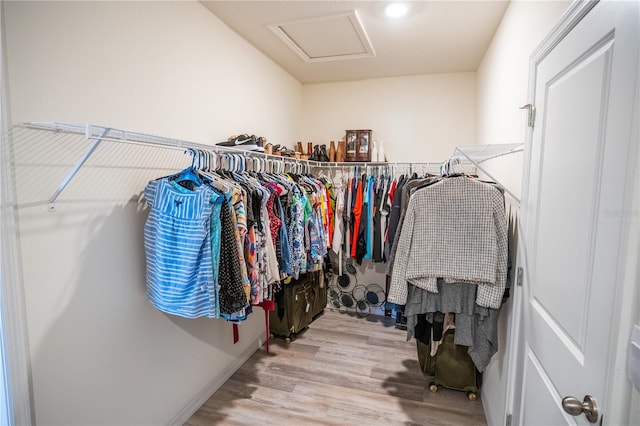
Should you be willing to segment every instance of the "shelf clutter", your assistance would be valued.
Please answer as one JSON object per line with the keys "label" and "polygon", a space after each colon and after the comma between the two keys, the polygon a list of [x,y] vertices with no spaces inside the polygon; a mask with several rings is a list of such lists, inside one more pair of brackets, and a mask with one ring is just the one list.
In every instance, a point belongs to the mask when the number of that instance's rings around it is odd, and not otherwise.
{"label": "shelf clutter", "polygon": [[372,130],[368,129],[366,130],[346,130],[344,138],[336,143],[333,139],[329,143],[329,147],[325,144],[314,144],[310,142],[305,143],[308,149],[304,150],[302,141],[298,141],[293,150],[290,150],[283,146],[267,143],[264,148],[265,152],[269,154],[288,156],[294,158],[319,162],[359,162],[384,161],[385,159],[382,148],[378,149],[379,143],[372,139]]}

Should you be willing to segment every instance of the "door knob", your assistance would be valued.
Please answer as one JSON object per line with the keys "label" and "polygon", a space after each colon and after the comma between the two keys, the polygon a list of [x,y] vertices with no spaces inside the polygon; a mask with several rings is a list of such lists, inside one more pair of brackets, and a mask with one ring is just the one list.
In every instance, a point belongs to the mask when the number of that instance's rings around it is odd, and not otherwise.
{"label": "door knob", "polygon": [[563,398],[562,403],[563,409],[569,414],[573,416],[578,416],[583,413],[584,413],[587,419],[591,423],[596,423],[598,419],[599,414],[595,399],[590,395],[585,395],[583,403],[576,398],[571,396]]}

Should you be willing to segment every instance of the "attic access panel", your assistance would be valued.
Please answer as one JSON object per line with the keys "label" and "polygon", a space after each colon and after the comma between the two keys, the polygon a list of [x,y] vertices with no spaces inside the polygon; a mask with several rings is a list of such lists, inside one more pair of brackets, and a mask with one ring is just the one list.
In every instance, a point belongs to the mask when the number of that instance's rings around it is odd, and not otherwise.
{"label": "attic access panel", "polygon": [[271,25],[267,26],[290,48],[302,59],[308,63],[369,57],[375,56],[375,52],[355,10],[337,15],[319,17]]}

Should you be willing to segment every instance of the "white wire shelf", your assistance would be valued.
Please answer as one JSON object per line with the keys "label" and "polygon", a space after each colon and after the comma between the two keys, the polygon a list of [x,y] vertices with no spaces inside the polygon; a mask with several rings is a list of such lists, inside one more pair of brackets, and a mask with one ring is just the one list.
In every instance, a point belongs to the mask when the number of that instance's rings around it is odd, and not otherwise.
{"label": "white wire shelf", "polygon": [[[345,168],[360,167],[364,170],[371,168],[386,168],[392,170],[405,168],[412,171],[428,168],[430,172],[442,164],[455,162],[459,164],[472,164],[493,180],[497,182],[480,164],[487,160],[522,151],[524,144],[504,144],[455,147],[453,154],[445,163],[431,162],[321,162],[285,156],[281,156],[217,145],[204,144],[178,139],[90,124],[80,124],[57,122],[31,122],[14,125],[16,129],[29,129],[46,133],[75,135],[74,139],[92,142],[58,187],[54,194],[50,197],[48,205],[49,211],[54,212],[56,200],[74,177],[95,151],[102,142],[109,142],[134,144],[178,150],[196,150],[204,152],[214,152],[222,154],[231,154],[230,157],[243,159],[244,166],[249,159],[258,159],[271,165],[272,169],[274,164],[281,164],[278,170],[284,171],[284,164],[295,165],[295,170],[308,171],[312,168]],[[505,188],[505,191],[517,201],[519,201],[514,195]]]}
{"label": "white wire shelf", "polygon": [[454,163],[462,163],[473,164],[477,169],[481,171],[489,178],[496,183],[519,205],[521,199],[503,185],[491,174],[481,164],[489,160],[524,151],[524,143],[517,143],[513,144],[495,144],[485,145],[463,146],[456,147],[452,155],[446,162],[450,165]]}
{"label": "white wire shelf", "polygon": [[524,147],[524,143],[514,143],[512,144],[494,144],[486,145],[460,146],[455,148],[452,157],[471,162],[476,165],[489,160],[503,156],[523,151]]}

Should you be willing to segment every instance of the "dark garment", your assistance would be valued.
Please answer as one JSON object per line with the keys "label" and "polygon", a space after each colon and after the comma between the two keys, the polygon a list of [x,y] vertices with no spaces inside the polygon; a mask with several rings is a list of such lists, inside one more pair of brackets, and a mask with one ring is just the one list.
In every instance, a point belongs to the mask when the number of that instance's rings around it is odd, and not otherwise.
{"label": "dark garment", "polygon": [[[366,253],[367,249],[368,227],[368,215],[369,211],[368,207],[368,203],[363,203],[361,212],[357,238],[356,245],[356,254],[355,258],[358,265],[362,264],[362,261]],[[362,184],[364,194],[367,190],[366,185]],[[363,182],[367,182],[367,180],[363,179]]]}
{"label": "dark garment", "polygon": [[[389,275],[385,275],[385,300],[387,300],[388,294],[389,293],[391,277]],[[384,306],[385,306],[385,310],[384,315],[386,317],[391,317],[392,315],[392,310],[389,302],[386,302]]]}
{"label": "dark garment", "polygon": [[256,190],[252,190],[251,193],[252,202],[251,205],[253,212],[253,216],[257,226],[258,231],[262,233],[263,231],[263,224],[261,220],[262,192]]}
{"label": "dark garment", "polygon": [[432,327],[432,323],[426,320],[426,314],[418,314],[416,317],[416,324],[414,328],[414,337],[420,342],[426,345],[430,345],[430,336]]}
{"label": "dark garment", "polygon": [[359,182],[359,178],[353,178],[351,182],[351,190],[352,196],[350,208],[352,212],[355,207],[356,203],[356,196],[355,196]]}
{"label": "dark garment", "polygon": [[433,341],[437,342],[441,341],[443,336],[444,321],[445,315],[441,312],[434,312],[433,315],[433,322],[432,320],[433,328]]}
{"label": "dark garment", "polygon": [[286,308],[286,301],[284,288],[280,288],[275,294],[275,302],[277,306],[277,315],[280,320],[283,320],[285,314]]}
{"label": "dark garment", "polygon": [[220,286],[219,295],[220,312],[223,314],[231,314],[239,311],[247,305],[247,300],[242,283],[242,276],[240,260],[232,219],[231,211],[232,205],[228,202],[224,202],[222,206],[220,215],[221,227],[220,255],[218,281]]}
{"label": "dark garment", "polygon": [[[292,262],[288,234],[286,226],[281,226],[279,230],[277,252],[277,260],[282,271],[287,275],[291,275],[291,266]],[[275,206],[278,211],[281,222],[285,222],[285,214],[284,209],[280,202],[281,198],[276,198]]]}
{"label": "dark garment", "polygon": [[381,246],[383,230],[381,228],[381,211],[380,206],[385,188],[384,182],[382,179],[377,186],[374,199],[374,212],[375,212],[373,220],[373,247],[372,258],[373,262],[383,262],[384,260],[383,251]]}
{"label": "dark garment", "polygon": [[508,254],[507,277],[505,292],[503,298],[503,303],[509,298],[511,289],[516,279],[515,275],[515,271],[513,267],[516,263],[516,258],[518,242],[518,221],[517,210],[515,212],[510,210],[508,217]]}
{"label": "dark garment", "polygon": [[291,206],[293,202],[292,198],[293,196],[292,191],[288,191],[287,194],[279,196],[280,200],[281,209],[283,216],[286,230],[290,228],[291,220]]}
{"label": "dark garment", "polygon": [[402,189],[405,183],[405,179],[402,175],[396,186],[392,203],[392,207],[389,216],[388,229],[388,233],[387,240],[385,244],[385,254],[388,259],[390,257],[390,253],[395,237],[399,222],[401,211],[401,199]]}

